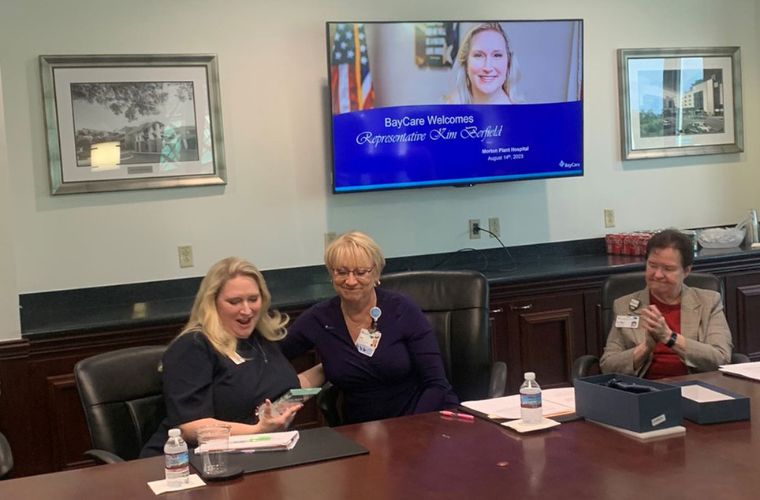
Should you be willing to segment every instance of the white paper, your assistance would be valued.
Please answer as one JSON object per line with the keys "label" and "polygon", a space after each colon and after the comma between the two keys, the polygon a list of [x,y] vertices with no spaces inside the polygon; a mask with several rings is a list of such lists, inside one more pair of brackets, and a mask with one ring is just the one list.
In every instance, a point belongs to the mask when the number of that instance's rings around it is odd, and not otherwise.
{"label": "white paper", "polygon": [[743,363],[727,365],[723,365],[719,367],[719,370],[723,372],[740,376],[756,380],[760,380],[760,362],[752,362],[750,363]]}
{"label": "white paper", "polygon": [[176,487],[169,487],[167,484],[165,479],[149,482],[147,483],[153,492],[157,495],[172,491],[179,491],[198,487],[205,486],[205,482],[196,474],[191,474],[188,478],[188,482],[182,486]]}
{"label": "white paper", "polygon": [[[262,434],[251,434],[233,435],[229,437],[229,447],[228,451],[285,450],[290,450],[295,446],[299,439],[300,435],[298,431],[287,431],[283,432],[278,432]],[[200,454],[207,451],[206,446],[202,445],[195,449],[195,454]]]}
{"label": "white paper", "polygon": [[686,428],[682,426],[675,426],[643,432],[637,432],[619,427],[603,423],[589,419],[586,419],[587,421],[609,429],[614,430],[623,434],[643,441],[650,440],[654,440],[672,437],[683,436],[686,432]]}
{"label": "white paper", "polygon": [[682,397],[692,400],[699,403],[702,403],[731,400],[735,398],[732,397],[697,384],[686,385],[681,386],[681,391]]}
{"label": "white paper", "polygon": [[526,424],[520,419],[502,423],[501,425],[510,428],[519,432],[524,433],[546,429],[561,425],[560,423],[550,419],[544,418],[539,424]]}
{"label": "white paper", "polygon": [[[504,397],[473,401],[469,401],[461,404],[466,407],[496,418],[513,419],[517,419],[521,418],[519,394]],[[574,387],[563,388],[549,389],[542,391],[542,413],[544,417],[573,413],[575,409]]]}

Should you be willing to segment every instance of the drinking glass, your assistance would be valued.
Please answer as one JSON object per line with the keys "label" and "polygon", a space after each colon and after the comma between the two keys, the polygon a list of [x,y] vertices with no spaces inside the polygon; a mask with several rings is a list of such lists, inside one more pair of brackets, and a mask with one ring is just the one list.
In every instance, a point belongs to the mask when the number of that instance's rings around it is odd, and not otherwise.
{"label": "drinking glass", "polygon": [[203,475],[218,475],[227,473],[227,451],[229,447],[230,425],[214,425],[204,426],[199,429],[197,434],[198,444],[202,451]]}

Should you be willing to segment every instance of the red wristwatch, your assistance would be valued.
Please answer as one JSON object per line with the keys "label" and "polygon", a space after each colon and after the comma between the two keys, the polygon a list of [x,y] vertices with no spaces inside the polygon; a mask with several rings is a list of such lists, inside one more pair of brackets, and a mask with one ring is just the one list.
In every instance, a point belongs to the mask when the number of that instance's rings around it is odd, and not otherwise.
{"label": "red wristwatch", "polygon": [[669,338],[665,344],[668,348],[672,348],[672,347],[676,342],[677,341],[678,333],[674,331],[673,330]]}

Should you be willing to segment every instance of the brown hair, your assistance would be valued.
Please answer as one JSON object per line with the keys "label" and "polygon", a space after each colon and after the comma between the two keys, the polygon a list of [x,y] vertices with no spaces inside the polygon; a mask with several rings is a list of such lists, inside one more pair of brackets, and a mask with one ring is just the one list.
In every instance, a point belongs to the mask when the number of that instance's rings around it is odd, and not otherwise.
{"label": "brown hair", "polygon": [[647,260],[652,250],[659,249],[672,248],[680,252],[682,268],[686,269],[692,266],[694,260],[693,249],[693,245],[691,239],[684,233],[676,229],[667,229],[657,233],[651,237],[647,243],[646,254]]}

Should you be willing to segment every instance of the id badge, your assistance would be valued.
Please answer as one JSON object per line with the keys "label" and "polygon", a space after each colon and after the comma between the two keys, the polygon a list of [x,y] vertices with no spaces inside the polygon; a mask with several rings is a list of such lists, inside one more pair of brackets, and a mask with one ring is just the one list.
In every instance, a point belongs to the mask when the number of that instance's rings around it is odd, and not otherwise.
{"label": "id badge", "polygon": [[617,315],[615,323],[615,327],[620,328],[637,328],[639,324],[640,317],[636,315]]}
{"label": "id badge", "polygon": [[370,357],[372,357],[379,344],[382,333],[376,330],[371,332],[366,329],[362,329],[355,343],[357,349],[360,353]]}

